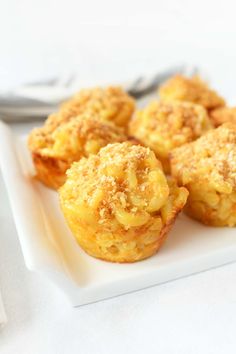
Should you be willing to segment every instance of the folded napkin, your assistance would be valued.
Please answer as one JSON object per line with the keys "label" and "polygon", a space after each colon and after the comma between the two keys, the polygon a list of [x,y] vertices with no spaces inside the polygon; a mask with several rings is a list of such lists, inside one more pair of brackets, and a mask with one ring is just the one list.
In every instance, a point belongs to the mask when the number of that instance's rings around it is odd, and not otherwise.
{"label": "folded napkin", "polygon": [[[28,120],[34,118],[44,118],[53,112],[57,110],[61,102],[67,99],[84,86],[76,75],[67,75],[62,77],[57,77],[24,85],[4,91],[0,90],[0,119],[7,121],[19,121]],[[126,82],[118,83],[121,86],[130,94],[137,99],[141,98],[151,92],[154,92],[159,85],[169,77],[175,74],[180,73],[187,75],[191,75],[196,72],[196,68],[183,65],[178,65],[153,74],[149,77],[141,76],[130,81]]]}

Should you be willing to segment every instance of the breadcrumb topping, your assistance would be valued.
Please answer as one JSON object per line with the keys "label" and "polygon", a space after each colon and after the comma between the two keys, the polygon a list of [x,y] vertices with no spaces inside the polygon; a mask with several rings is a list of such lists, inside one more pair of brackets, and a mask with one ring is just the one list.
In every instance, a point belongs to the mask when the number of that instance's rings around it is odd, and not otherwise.
{"label": "breadcrumb topping", "polygon": [[144,110],[137,113],[134,119],[130,124],[130,134],[136,137],[144,144],[153,149],[157,156],[163,162],[165,168],[168,161],[169,152],[176,147],[192,141],[199,137],[212,127],[205,109],[199,105],[187,102],[175,101],[168,102],[164,101],[160,102],[151,102]]}
{"label": "breadcrumb topping", "polygon": [[99,215],[105,217],[111,213],[113,214],[117,207],[122,207],[127,211],[138,212],[138,208],[133,204],[133,200],[137,199],[141,211],[149,205],[150,199],[152,199],[154,192],[153,186],[154,182],[149,182],[148,177],[150,172],[154,169],[158,171],[157,176],[156,183],[158,183],[158,177],[161,182],[163,190],[163,197],[160,195],[164,203],[169,193],[168,186],[160,164],[151,150],[142,146],[132,145],[127,142],[122,144],[117,143],[108,145],[100,150],[97,156],[89,156],[89,159],[82,159],[79,163],[74,163],[71,169],[67,171],[68,180],[76,181],[71,192],[71,198],[80,201],[91,203],[96,192],[101,189],[103,195],[103,199],[100,204]]}
{"label": "breadcrumb topping", "polygon": [[166,235],[178,212],[183,208],[188,194],[185,188],[179,188],[174,184],[169,184],[162,170],[160,162],[156,158],[154,153],[148,148],[125,142],[110,144],[101,149],[97,155],[92,155],[72,164],[71,168],[67,172],[67,180],[59,191],[62,210],[71,229],[81,246],[90,254],[96,257],[117,262],[133,262],[148,257],[157,251]]}
{"label": "breadcrumb topping", "polygon": [[217,92],[213,90],[203,81],[197,76],[190,78],[185,77],[181,75],[176,75],[171,78],[164,83],[160,88],[159,93],[161,99],[166,100],[177,100],[193,102],[199,104],[203,106],[207,109],[213,109],[217,107],[224,106],[225,104],[225,100],[217,94]]}
{"label": "breadcrumb topping", "polygon": [[191,143],[176,149],[171,153],[171,165],[173,174],[183,185],[197,181],[206,181],[220,192],[231,193],[236,187],[236,125],[231,123],[226,123],[216,129],[210,131],[206,135]]}
{"label": "breadcrumb topping", "polygon": [[29,138],[29,146],[32,151],[39,153],[43,156],[47,156],[61,158],[71,160],[79,159],[83,156],[87,156],[91,153],[97,153],[100,148],[112,142],[122,142],[128,139],[127,138],[122,129],[109,122],[102,122],[91,117],[91,114],[82,114],[67,122],[64,122],[54,129],[48,129],[47,125],[33,130]]}
{"label": "breadcrumb topping", "polygon": [[[98,118],[103,121],[111,121],[118,126],[125,127],[130,119],[134,111],[135,107],[135,103],[132,97],[127,94],[122,88],[118,87],[113,87],[101,88],[97,87],[97,88],[88,89],[84,89],[80,91],[73,97],[64,103],[62,105],[59,112],[57,118],[59,123],[84,112],[89,112],[92,116],[94,115]],[[53,115],[51,119],[49,118],[48,124],[54,124],[55,119],[55,115]]]}

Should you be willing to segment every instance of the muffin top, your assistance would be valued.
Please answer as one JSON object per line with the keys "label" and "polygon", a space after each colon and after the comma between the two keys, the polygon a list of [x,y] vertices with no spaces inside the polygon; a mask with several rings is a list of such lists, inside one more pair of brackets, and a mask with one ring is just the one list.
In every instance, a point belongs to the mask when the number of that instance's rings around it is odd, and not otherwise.
{"label": "muffin top", "polygon": [[236,125],[232,123],[226,123],[216,129],[212,130],[194,142],[182,146],[172,151],[171,156],[171,173],[177,178],[178,182],[184,185],[191,183],[196,183],[199,181],[205,181],[216,190],[223,193],[231,193],[236,187]]}
{"label": "muffin top", "polygon": [[82,159],[78,162],[73,163],[72,167],[67,172],[67,181],[60,190],[60,196],[64,201],[68,199],[68,204],[77,205],[80,209],[84,207],[90,214],[95,212],[95,216],[100,224],[106,225],[107,222],[110,228],[110,220],[114,219],[126,229],[146,224],[154,213],[158,212],[168,199],[169,193],[169,187],[165,176],[162,170],[160,162],[156,159],[155,154],[148,148],[132,144],[128,142],[111,144],[101,149],[97,155],[91,155],[87,158]]}
{"label": "muffin top", "polygon": [[203,134],[212,127],[206,111],[203,107],[189,102],[173,101],[170,102],[164,101],[152,102],[143,110],[138,112],[130,124],[130,134],[133,135],[146,145],[153,149],[158,156],[163,157],[168,157],[169,152],[174,148],[194,140]]}
{"label": "muffin top", "polygon": [[215,109],[210,112],[210,117],[211,121],[215,127],[217,127],[223,124],[223,123],[232,122],[236,124],[236,107],[222,107]]}
{"label": "muffin top", "polygon": [[[77,115],[82,112],[90,112],[91,115],[96,115],[100,120],[105,121],[111,121],[115,124],[122,127],[126,126],[133,113],[135,106],[134,100],[123,89],[119,87],[112,87],[102,88],[96,87],[98,88],[85,89],[81,90],[73,97],[61,105],[60,111],[56,113],[58,122],[62,120],[67,120]],[[49,124],[53,124],[53,120],[55,123],[55,114],[48,118]]]}
{"label": "muffin top", "polygon": [[224,106],[225,102],[223,98],[218,95],[217,92],[209,88],[208,85],[197,76],[190,78],[185,77],[180,75],[176,75],[168,80],[160,87],[159,94],[161,99],[168,100],[177,100],[193,102],[199,104],[203,106],[207,109],[213,109],[217,107]]}
{"label": "muffin top", "polygon": [[51,125],[50,126],[46,125],[40,128],[36,128],[31,133],[28,141],[29,147],[32,152],[36,152],[43,156],[72,160],[78,159],[83,156],[87,157],[92,153],[97,153],[101,147],[113,142],[122,142],[128,139],[127,138],[122,129],[109,122],[103,122],[97,119],[92,118],[90,114],[81,114],[72,120],[61,122],[61,124],[53,129]]}

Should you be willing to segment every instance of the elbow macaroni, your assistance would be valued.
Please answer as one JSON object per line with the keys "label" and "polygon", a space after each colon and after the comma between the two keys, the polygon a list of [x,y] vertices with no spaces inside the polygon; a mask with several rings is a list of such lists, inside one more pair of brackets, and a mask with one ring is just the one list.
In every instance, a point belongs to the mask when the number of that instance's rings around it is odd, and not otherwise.
{"label": "elbow macaroni", "polygon": [[121,127],[126,128],[127,125],[134,111],[135,107],[135,103],[132,97],[127,94],[122,88],[118,87],[109,87],[105,88],[100,88],[84,89],[78,92],[77,94],[62,105],[60,111],[64,117],[64,119],[68,119],[82,113],[86,112],[90,112],[91,115],[96,115],[102,121],[111,121],[116,125]]}
{"label": "elbow macaroni", "polygon": [[110,144],[100,150],[97,155],[92,155],[73,164],[67,173],[67,182],[59,189],[61,207],[70,228],[72,232],[83,249],[92,256],[114,262],[134,262],[149,257],[158,250],[166,237],[168,230],[173,223],[176,216],[186,202],[187,192],[185,188],[179,188],[172,182],[167,181],[161,169],[160,163],[149,149],[126,142]]}
{"label": "elbow macaroni", "polygon": [[160,99],[170,101],[177,100],[195,103],[205,107],[208,111],[225,105],[224,99],[217,94],[217,92],[208,87],[208,85],[197,76],[190,78],[185,77],[180,75],[177,75],[172,77],[168,80],[160,87],[159,93]]}
{"label": "elbow macaroni", "polygon": [[172,175],[176,178],[178,183],[185,186],[189,191],[189,197],[185,209],[188,215],[208,225],[219,226],[236,226],[236,125],[228,123],[223,125],[207,134],[196,141],[174,150],[171,154],[171,169]]}
{"label": "elbow macaroni", "polygon": [[44,127],[33,130],[29,137],[29,147],[32,152],[33,158],[37,173],[37,178],[49,187],[57,189],[65,182],[66,176],[66,171],[70,166],[73,161],[78,161],[83,157],[87,157],[91,154],[96,154],[101,148],[109,143],[116,142],[122,142],[128,139],[127,138],[122,129],[109,122],[102,122],[89,114],[82,114],[67,122],[62,123],[57,127],[48,129],[47,124]]}
{"label": "elbow macaroni", "polygon": [[137,112],[135,118],[130,122],[129,131],[130,134],[141,141],[145,145],[151,148],[162,163],[165,172],[169,173],[169,153],[175,148],[196,139],[212,127],[206,111],[204,107],[188,102],[173,101],[169,102],[153,102],[146,107],[143,111]]}
{"label": "elbow macaroni", "polygon": [[[42,128],[34,129],[29,136],[28,143],[36,170],[38,179],[51,188],[57,189],[65,182],[65,173],[73,161],[77,161],[83,156],[87,156],[98,152],[100,148],[104,146],[108,143],[127,140],[124,136],[124,132],[135,108],[134,100],[125,92],[119,87],[108,87],[106,88],[95,88],[82,90],[60,107],[59,111],[50,115]],[[91,120],[82,122],[86,117]],[[94,119],[99,122],[94,122]]]}

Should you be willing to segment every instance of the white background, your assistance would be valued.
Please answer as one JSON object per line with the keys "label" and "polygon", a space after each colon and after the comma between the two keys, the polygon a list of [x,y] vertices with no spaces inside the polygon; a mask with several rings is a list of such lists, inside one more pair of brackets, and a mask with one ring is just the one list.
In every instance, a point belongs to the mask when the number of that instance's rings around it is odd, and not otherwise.
{"label": "white background", "polygon": [[[177,63],[197,64],[206,72],[215,87],[232,102],[236,103],[236,29],[234,1],[173,1],[169,0],[143,1],[103,1],[0,0],[0,88],[5,89],[26,80],[35,80],[60,73],[77,72],[83,83],[130,79],[141,73],[150,73]],[[30,273],[25,267],[4,188],[1,182],[0,189],[0,285],[9,321],[6,327],[0,333],[0,354],[90,354],[123,353],[200,354],[236,353],[236,264],[231,265],[132,294],[76,309],[71,308],[63,294],[38,274]]]}

